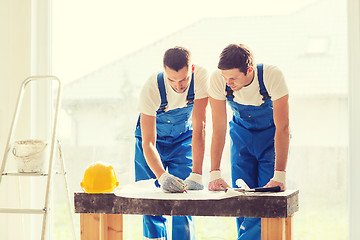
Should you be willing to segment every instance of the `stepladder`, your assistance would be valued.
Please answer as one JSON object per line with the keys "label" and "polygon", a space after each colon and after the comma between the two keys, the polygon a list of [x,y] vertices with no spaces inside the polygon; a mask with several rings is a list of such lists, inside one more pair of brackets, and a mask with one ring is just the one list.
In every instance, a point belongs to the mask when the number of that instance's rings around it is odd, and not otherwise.
{"label": "stepladder", "polygon": [[[0,213],[9,214],[27,214],[42,215],[42,225],[38,227],[41,232],[41,240],[47,239],[46,231],[49,229],[50,199],[50,194],[54,175],[59,174],[62,178],[63,186],[67,196],[67,207],[70,219],[73,239],[76,239],[74,223],[72,212],[72,208],[66,174],[63,151],[60,142],[57,138],[57,130],[59,114],[61,102],[61,93],[62,89],[61,82],[56,76],[32,76],[27,78],[22,82],[18,96],[4,152],[0,170],[0,188],[6,176],[10,182],[14,177],[18,179],[19,184],[22,177],[32,178],[40,177],[44,178],[45,186],[45,190],[37,192],[36,186],[31,194],[38,194],[42,192],[44,196],[39,208],[12,208],[0,206]],[[39,139],[36,133],[31,133],[29,137],[17,139],[15,134],[17,127],[21,109],[24,101],[24,95],[32,91],[31,87],[37,84],[44,84],[47,86],[56,87],[56,98],[49,97],[50,107],[49,116],[47,116],[49,129],[47,130],[48,134],[46,138]],[[16,161],[17,169],[8,168],[9,163],[9,159]],[[59,170],[54,170],[56,160],[58,160]],[[29,114],[33,114],[31,108]]]}

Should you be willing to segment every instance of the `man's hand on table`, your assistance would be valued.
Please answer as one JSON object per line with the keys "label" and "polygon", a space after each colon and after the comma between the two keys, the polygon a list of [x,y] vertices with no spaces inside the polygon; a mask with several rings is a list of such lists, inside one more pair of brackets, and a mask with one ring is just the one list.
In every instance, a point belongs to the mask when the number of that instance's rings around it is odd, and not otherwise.
{"label": "man's hand on table", "polygon": [[219,170],[212,170],[210,173],[210,181],[208,186],[208,190],[211,191],[223,191],[228,188],[230,188],[230,187],[226,182],[221,176],[221,171]]}
{"label": "man's hand on table", "polygon": [[184,192],[186,185],[184,182],[184,181],[177,177],[166,172],[160,176],[158,180],[161,186],[161,190],[162,188],[163,192],[170,193],[180,193]]}
{"label": "man's hand on table", "polygon": [[286,189],[286,172],[284,171],[279,171],[275,170],[274,175],[274,177],[264,186],[267,187],[274,187],[279,186],[281,187],[281,191],[285,191]]}
{"label": "man's hand on table", "polygon": [[203,175],[192,172],[193,173],[190,173],[189,177],[184,180],[186,181],[184,181],[187,186],[186,187],[187,190],[202,190],[204,189],[204,185],[202,183],[202,176]]}

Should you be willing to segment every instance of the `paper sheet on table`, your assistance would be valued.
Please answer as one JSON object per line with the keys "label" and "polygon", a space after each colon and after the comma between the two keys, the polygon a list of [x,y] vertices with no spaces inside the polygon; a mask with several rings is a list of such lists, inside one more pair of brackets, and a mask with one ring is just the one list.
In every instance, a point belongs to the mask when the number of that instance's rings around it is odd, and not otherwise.
{"label": "paper sheet on table", "polygon": [[122,187],[120,186],[114,190],[114,194],[121,197],[149,199],[171,199],[175,200],[184,199],[194,200],[207,199],[219,199],[228,198],[246,194],[229,189],[226,193],[223,191],[208,191],[207,189],[201,190],[189,190],[183,193],[164,193],[161,189],[156,187],[154,178],[149,180],[145,180],[126,185]]}

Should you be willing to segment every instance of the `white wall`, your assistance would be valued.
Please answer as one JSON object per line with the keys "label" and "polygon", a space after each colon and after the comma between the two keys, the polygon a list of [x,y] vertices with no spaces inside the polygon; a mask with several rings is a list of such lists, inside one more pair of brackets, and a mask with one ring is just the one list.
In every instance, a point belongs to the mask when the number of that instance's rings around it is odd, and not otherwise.
{"label": "white wall", "polygon": [[360,229],[358,225],[360,221],[360,177],[359,173],[360,167],[360,152],[359,143],[360,129],[359,125],[360,119],[360,96],[359,92],[360,88],[360,71],[359,67],[360,59],[360,0],[348,0],[348,16],[349,38],[349,110],[350,114],[349,119],[350,134],[349,145],[349,162],[350,160],[349,169],[349,200],[350,213],[349,226],[349,235],[351,240],[359,239],[360,233]]}
{"label": "white wall", "polygon": [[[1,36],[0,41],[0,129],[0,155],[2,161],[5,145],[6,143],[18,93],[20,86],[23,80],[30,75],[30,48],[31,0],[2,0],[0,3],[0,32]],[[18,216],[12,217],[5,214],[0,214],[0,239],[8,239],[8,233],[11,239],[21,239],[21,223]],[[0,208],[12,204],[16,204],[20,199],[12,197],[10,193],[17,192],[18,187],[18,183],[16,178],[7,177],[8,181],[3,178],[3,182],[0,186]],[[23,134],[29,134],[30,125],[29,116],[29,105],[24,103],[23,108],[24,110],[23,121],[19,121],[17,132]]]}
{"label": "white wall", "polygon": [[[0,61],[0,82],[1,86],[0,91],[0,141],[1,153],[3,153],[4,144],[5,144],[9,129],[11,119],[13,114],[19,88],[23,80],[30,75],[30,1],[18,0],[5,0],[0,2],[0,30],[1,34],[0,43],[0,50],[1,54]],[[29,122],[25,122],[21,124],[23,131],[28,131]]]}

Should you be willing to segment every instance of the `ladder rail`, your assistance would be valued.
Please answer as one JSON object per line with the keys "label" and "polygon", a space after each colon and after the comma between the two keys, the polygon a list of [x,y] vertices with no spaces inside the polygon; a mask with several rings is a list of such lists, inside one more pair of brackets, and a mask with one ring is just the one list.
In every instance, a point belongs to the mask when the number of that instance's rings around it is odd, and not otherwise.
{"label": "ladder rail", "polygon": [[[45,207],[46,211],[47,211],[49,203],[49,193],[52,176],[53,162],[54,153],[56,136],[57,131],[58,115],[60,107],[61,101],[61,84],[60,80],[56,77],[53,78],[58,82],[58,89],[56,105],[54,116],[54,120],[52,130],[52,137],[51,142],[50,157],[48,169],[48,175],[46,187],[45,200]],[[45,238],[46,223],[47,219],[47,214],[44,214],[43,219],[42,230],[42,234],[41,239],[44,240]]]}
{"label": "ladder rail", "polygon": [[61,168],[61,171],[64,177],[63,179],[66,190],[67,198],[68,212],[70,219],[71,222],[73,239],[75,240],[76,238],[75,230],[74,228],[75,224],[74,217],[72,213],[72,209],[70,192],[68,186],[67,179],[65,171],[65,164],[63,156],[62,147],[59,141],[58,142],[59,156]]}

